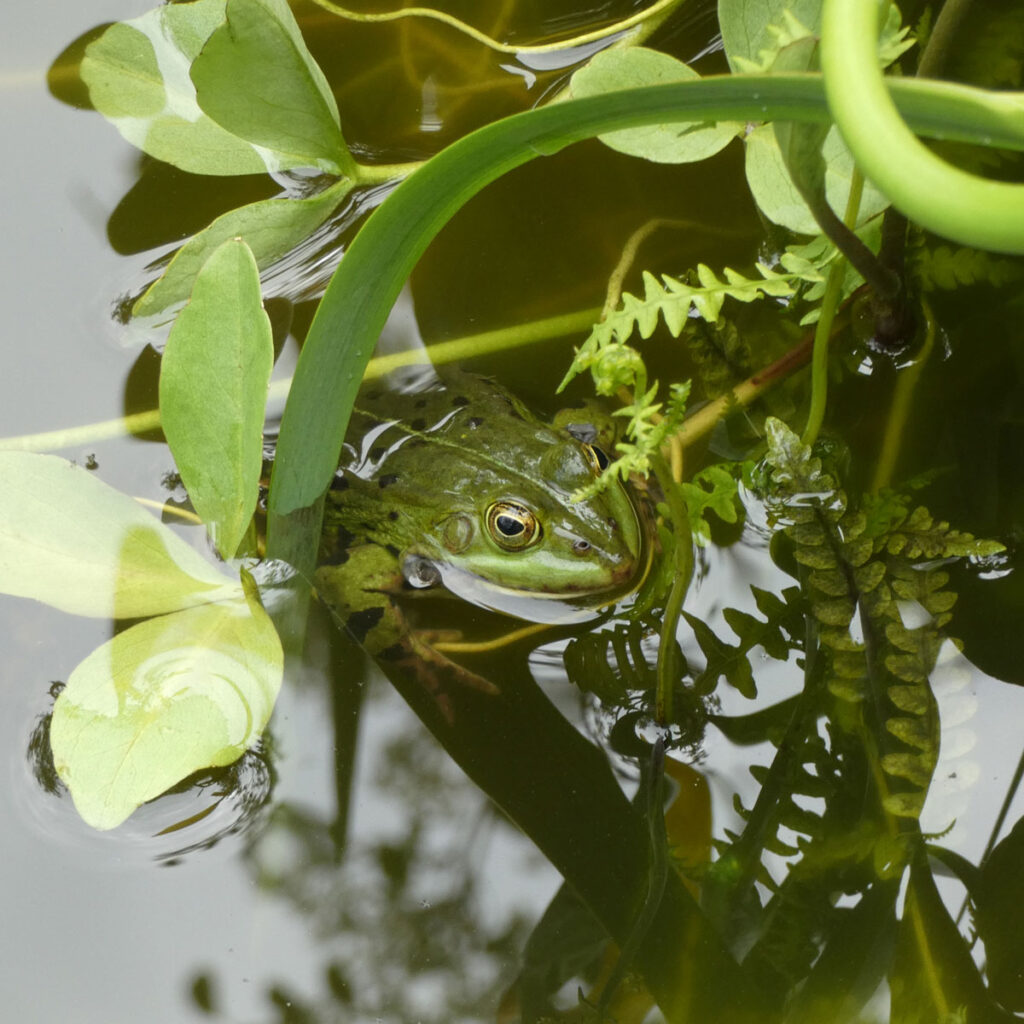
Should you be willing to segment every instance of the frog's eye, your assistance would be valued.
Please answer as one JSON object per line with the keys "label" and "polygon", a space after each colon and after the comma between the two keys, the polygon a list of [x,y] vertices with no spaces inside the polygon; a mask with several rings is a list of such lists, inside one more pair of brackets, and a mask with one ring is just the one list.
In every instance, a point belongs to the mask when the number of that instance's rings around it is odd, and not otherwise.
{"label": "frog's eye", "polygon": [[604,471],[610,464],[610,460],[608,456],[601,448],[585,442],[582,446],[588,460],[595,472],[600,473]]}
{"label": "frog's eye", "polygon": [[541,537],[541,526],[533,512],[525,506],[515,501],[502,500],[492,503],[488,508],[485,515],[486,526],[491,537],[499,546],[511,551],[521,550],[529,546]]}

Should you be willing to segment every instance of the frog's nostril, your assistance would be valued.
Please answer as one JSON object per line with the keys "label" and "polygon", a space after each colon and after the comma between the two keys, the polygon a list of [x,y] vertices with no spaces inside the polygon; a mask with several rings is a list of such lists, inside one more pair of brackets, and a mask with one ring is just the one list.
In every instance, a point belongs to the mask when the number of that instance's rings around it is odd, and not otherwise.
{"label": "frog's nostril", "polygon": [[591,547],[590,543],[582,539],[576,541],[572,546],[573,553],[577,555],[582,555],[589,551]]}

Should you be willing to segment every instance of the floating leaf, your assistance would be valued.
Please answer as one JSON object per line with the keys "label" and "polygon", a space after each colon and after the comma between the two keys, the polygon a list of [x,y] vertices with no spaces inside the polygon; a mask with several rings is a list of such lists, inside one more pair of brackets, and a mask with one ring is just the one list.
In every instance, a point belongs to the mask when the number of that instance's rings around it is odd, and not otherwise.
{"label": "floating leaf", "polygon": [[[702,161],[718,152],[743,131],[744,125],[738,122],[722,122],[710,125],[697,122],[678,122],[613,132],[598,137],[604,144],[617,151],[658,163],[682,163]],[[682,62],[666,54],[641,47],[601,51],[571,77],[570,92],[575,99],[618,90],[699,78],[698,74]]]}
{"label": "floating leaf", "polygon": [[196,551],[127,496],[104,484],[89,472],[55,456],[18,452],[0,452],[0,592],[39,600],[69,613],[105,618],[132,618],[161,614],[239,595],[238,583],[218,571]]}
{"label": "floating leaf", "polygon": [[239,599],[174,613],[133,626],[93,652],[76,667],[55,704],[50,733],[55,768],[69,789],[82,819],[97,829],[110,829],[122,823],[135,809],[198,770],[232,763],[258,739],[270,716],[282,679],[283,659],[280,642],[271,621],[256,599]]}
{"label": "floating leaf", "polygon": [[162,426],[193,505],[206,524],[221,554],[228,559],[235,554],[255,509],[262,466],[262,434],[268,385],[273,359],[271,324],[261,305],[258,269],[246,243],[235,240],[223,243],[206,262],[196,280],[191,299],[175,320],[162,360],[159,391]]}
{"label": "floating leaf", "polygon": [[224,19],[224,0],[196,0],[192,3],[163,6],[129,21],[114,24],[87,48],[80,70],[94,108],[110,120],[126,140],[154,157],[193,173],[217,175],[243,174],[285,169],[285,165],[258,152],[249,143],[230,134],[202,113],[195,100],[195,90],[188,76],[188,66],[198,54],[205,40]]}
{"label": "floating leaf", "polygon": [[352,163],[341,134],[338,109],[325,77],[308,50],[286,0],[227,0],[226,22],[212,33],[190,71],[199,104],[206,114],[234,135],[277,152],[297,155],[307,165],[335,173]]}
{"label": "floating leaf", "polygon": [[343,179],[314,196],[302,199],[272,199],[259,201],[225,213],[188,241],[175,255],[161,277],[136,301],[132,312],[140,317],[158,313],[187,298],[201,267],[218,247],[229,239],[240,238],[250,247],[260,270],[273,264],[306,238],[329,217],[352,188],[351,181]]}
{"label": "floating leaf", "polygon": [[[297,152],[249,139],[218,123],[200,108],[189,70],[211,36],[225,24],[225,0],[195,0],[189,3],[167,4],[137,18],[114,24],[87,47],[80,71],[95,109],[111,121],[126,140],[156,158],[195,174],[228,175],[281,171],[314,165],[335,173],[340,169],[338,157],[347,158],[336,126],[334,139],[313,161],[305,150]],[[263,89],[291,92],[292,67],[259,66]],[[253,102],[233,70],[218,69],[215,61],[207,73],[226,86],[233,84],[239,105]]]}

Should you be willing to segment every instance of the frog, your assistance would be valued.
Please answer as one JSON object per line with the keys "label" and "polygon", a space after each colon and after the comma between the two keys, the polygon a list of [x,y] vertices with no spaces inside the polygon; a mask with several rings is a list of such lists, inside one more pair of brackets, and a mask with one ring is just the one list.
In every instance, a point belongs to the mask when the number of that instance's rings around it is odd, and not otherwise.
{"label": "frog", "polygon": [[592,407],[562,411],[548,423],[492,379],[452,370],[399,387],[363,389],[353,411],[336,473],[325,498],[324,528],[314,586],[319,598],[372,657],[407,666],[443,706],[446,677],[493,694],[495,685],[433,647],[439,636],[413,630],[405,610],[406,599],[424,593],[446,593],[523,621],[550,622],[589,617],[637,587],[649,564],[649,541],[641,506],[632,490],[618,478],[581,501],[576,496],[591,485],[609,464],[610,427]]}

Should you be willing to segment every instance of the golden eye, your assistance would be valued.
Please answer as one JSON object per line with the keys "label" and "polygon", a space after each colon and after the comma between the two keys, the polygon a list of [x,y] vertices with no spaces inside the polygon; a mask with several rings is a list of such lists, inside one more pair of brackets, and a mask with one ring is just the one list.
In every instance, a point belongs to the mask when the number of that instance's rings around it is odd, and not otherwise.
{"label": "golden eye", "polygon": [[582,445],[588,461],[596,473],[600,474],[609,466],[610,460],[607,454],[600,448],[587,442]]}
{"label": "golden eye", "polygon": [[491,537],[501,547],[510,551],[522,550],[538,540],[541,535],[541,526],[534,514],[526,506],[514,501],[503,500],[492,503],[488,508],[485,515],[486,526]]}

